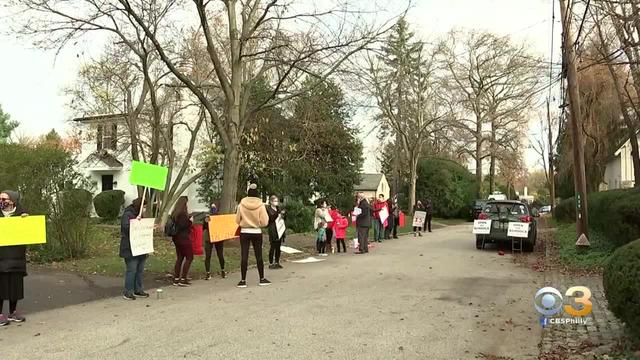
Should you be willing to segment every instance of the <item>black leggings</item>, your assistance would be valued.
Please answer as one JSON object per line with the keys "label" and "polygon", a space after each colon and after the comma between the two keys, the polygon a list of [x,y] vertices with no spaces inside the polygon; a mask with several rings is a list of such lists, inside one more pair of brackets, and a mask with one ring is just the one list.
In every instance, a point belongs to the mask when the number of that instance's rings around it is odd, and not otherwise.
{"label": "black leggings", "polygon": [[340,253],[341,245],[344,250],[345,254],[346,252],[346,248],[345,239],[336,239],[337,252]]}
{"label": "black leggings", "polygon": [[323,241],[317,240],[316,243],[317,252],[320,254],[322,254],[326,252],[326,241]]}
{"label": "black leggings", "polygon": [[224,271],[225,267],[225,261],[223,252],[224,246],[224,241],[221,241],[213,243],[205,240],[205,269],[207,273],[210,273],[211,267],[212,250],[215,245],[215,247],[220,266],[221,271]]}
{"label": "black leggings", "polygon": [[281,251],[280,247],[282,242],[280,241],[270,241],[269,259],[269,263],[272,264],[279,264],[280,257],[281,255]]}
{"label": "black leggings", "polygon": [[248,269],[248,265],[249,249],[251,245],[253,246],[259,275],[260,279],[264,279],[264,265],[262,255],[262,234],[258,234],[240,233],[241,253],[241,276],[243,281],[247,280],[246,279],[246,274]]}
{"label": "black leggings", "polygon": [[[16,311],[18,300],[10,300],[9,303],[9,308],[10,314],[14,313]],[[4,313],[3,312],[3,305],[5,300],[4,299],[0,299],[0,314]]]}
{"label": "black leggings", "polygon": [[327,228],[326,231],[325,248],[329,251],[331,251],[332,247],[333,229],[331,228]]}

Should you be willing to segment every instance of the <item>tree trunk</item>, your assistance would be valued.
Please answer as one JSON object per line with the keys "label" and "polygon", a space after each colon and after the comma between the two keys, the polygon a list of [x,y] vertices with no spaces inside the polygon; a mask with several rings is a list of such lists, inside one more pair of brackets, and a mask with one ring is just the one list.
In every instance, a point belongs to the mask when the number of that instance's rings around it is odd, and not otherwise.
{"label": "tree trunk", "polygon": [[409,213],[413,215],[414,206],[416,202],[416,196],[417,178],[418,156],[414,155],[411,160],[410,179],[411,177],[410,186],[410,194]]}
{"label": "tree trunk", "polygon": [[235,211],[241,163],[241,152],[239,143],[239,139],[237,144],[234,146],[226,146],[224,153],[223,182],[220,208],[221,214],[228,214]]}
{"label": "tree trunk", "polygon": [[495,190],[495,184],[496,162],[496,135],[495,120],[492,116],[491,126],[490,159],[490,163],[489,186],[489,194],[492,194]]}
{"label": "tree trunk", "polygon": [[482,196],[482,154],[480,148],[481,144],[478,144],[476,148],[475,154],[476,168],[476,198],[481,200]]}

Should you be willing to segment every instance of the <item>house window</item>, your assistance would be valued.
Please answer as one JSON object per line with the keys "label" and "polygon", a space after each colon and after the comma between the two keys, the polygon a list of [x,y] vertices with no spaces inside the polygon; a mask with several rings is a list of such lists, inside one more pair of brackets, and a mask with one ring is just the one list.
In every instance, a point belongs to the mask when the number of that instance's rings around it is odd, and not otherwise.
{"label": "house window", "polygon": [[97,150],[109,149],[110,150],[117,150],[117,126],[116,122],[111,124],[101,124],[97,126]]}
{"label": "house window", "polygon": [[108,175],[102,175],[101,179],[102,185],[102,191],[106,191],[113,190],[114,187],[113,176],[112,174]]}

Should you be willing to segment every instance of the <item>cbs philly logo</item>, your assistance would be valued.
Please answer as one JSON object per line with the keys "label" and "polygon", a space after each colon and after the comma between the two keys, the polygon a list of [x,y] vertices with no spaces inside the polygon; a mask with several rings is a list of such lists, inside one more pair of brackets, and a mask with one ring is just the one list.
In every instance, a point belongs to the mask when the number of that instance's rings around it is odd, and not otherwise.
{"label": "cbs philly logo", "polygon": [[[575,286],[568,289],[565,294],[565,297],[573,299],[574,304],[564,304],[564,300],[562,294],[556,288],[550,287],[543,287],[536,292],[534,299],[534,306],[536,310],[541,316],[540,323],[543,328],[548,325],[553,324],[576,324],[587,325],[588,319],[584,317],[592,313],[591,292],[587,287],[581,286]],[[559,317],[563,311],[569,317]]]}

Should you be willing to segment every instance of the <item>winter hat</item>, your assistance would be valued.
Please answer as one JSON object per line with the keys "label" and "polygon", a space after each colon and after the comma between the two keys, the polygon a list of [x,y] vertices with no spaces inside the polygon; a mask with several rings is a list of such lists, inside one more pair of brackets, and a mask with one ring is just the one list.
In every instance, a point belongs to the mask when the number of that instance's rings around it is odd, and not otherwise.
{"label": "winter hat", "polygon": [[247,194],[250,197],[259,197],[259,193],[257,189],[257,184],[253,183],[254,184],[250,184],[249,187]]}

